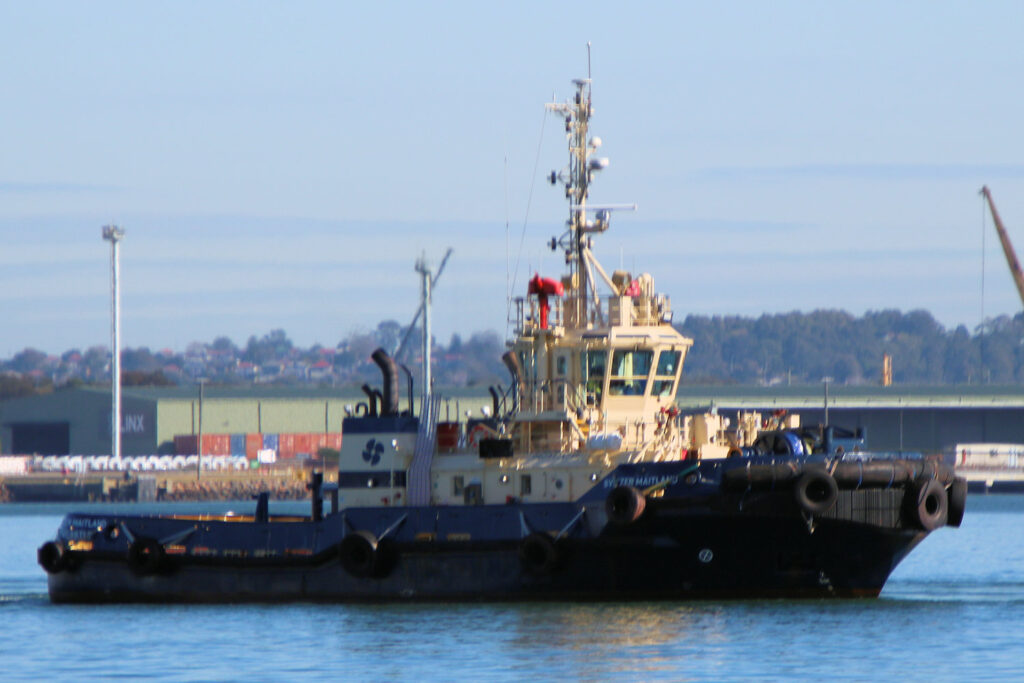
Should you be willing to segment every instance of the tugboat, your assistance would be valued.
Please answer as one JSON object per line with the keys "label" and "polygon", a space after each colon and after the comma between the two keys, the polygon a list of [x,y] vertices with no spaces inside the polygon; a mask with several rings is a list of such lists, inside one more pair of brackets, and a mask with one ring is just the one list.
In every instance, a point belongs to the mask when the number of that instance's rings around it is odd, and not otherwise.
{"label": "tugboat", "polygon": [[558,279],[535,276],[511,309],[515,334],[503,359],[511,378],[508,388],[491,388],[492,405],[481,417],[440,421],[441,397],[431,391],[429,333],[431,276],[423,263],[424,374],[418,411],[401,409],[399,365],[383,348],[372,354],[382,373],[382,388],[363,387],[368,398],[345,418],[337,484],[312,473],[310,516],[269,515],[268,494],[259,495],[252,515],[69,514],[38,552],[53,602],[123,602],[583,600],[876,597],[896,565],[932,531],[945,525],[959,526],[965,509],[966,483],[947,466],[915,455],[866,452],[863,432],[800,425],[790,416],[741,415],[735,425],[717,414],[681,415],[673,400],[691,340],[673,328],[670,300],[655,290],[651,275],[604,270],[591,250],[593,240],[609,229],[613,206],[588,206],[589,183],[608,161],[594,156],[601,140],[588,136],[592,105],[589,79],[580,79],[571,100],[546,106],[565,121],[570,164],[548,180],[564,187],[569,206],[567,231],[550,246],[564,251],[568,272]]}

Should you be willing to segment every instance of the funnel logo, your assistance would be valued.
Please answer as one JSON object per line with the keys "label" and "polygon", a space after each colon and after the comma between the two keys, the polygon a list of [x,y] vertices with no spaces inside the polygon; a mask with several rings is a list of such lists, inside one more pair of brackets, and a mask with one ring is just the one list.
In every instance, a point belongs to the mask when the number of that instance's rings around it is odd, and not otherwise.
{"label": "funnel logo", "polygon": [[383,444],[371,438],[367,443],[362,453],[363,460],[375,467],[380,461],[384,448]]}

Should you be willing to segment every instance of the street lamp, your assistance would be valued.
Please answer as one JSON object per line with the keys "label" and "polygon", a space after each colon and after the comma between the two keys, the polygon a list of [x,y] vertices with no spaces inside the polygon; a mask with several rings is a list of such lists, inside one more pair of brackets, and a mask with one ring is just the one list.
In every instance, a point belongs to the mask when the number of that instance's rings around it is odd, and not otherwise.
{"label": "street lamp", "polygon": [[827,429],[829,425],[829,383],[833,381],[832,376],[827,376],[822,379],[824,387],[824,425]]}
{"label": "street lamp", "polygon": [[201,468],[203,449],[203,426],[202,428],[203,411],[204,386],[208,378],[202,377],[197,379],[199,386],[198,428],[197,449],[198,453],[197,462],[197,483],[201,478]]}
{"label": "street lamp", "polygon": [[123,230],[114,225],[102,226],[102,238],[111,243],[112,316],[111,325],[112,351],[112,457],[119,462],[121,457],[121,377],[120,354],[120,303],[119,280],[119,253],[118,244],[125,234]]}

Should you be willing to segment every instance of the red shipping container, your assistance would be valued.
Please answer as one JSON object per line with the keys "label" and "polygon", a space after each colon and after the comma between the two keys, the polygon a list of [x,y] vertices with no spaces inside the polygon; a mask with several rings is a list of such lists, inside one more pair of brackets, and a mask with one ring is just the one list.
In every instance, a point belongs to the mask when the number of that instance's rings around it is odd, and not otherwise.
{"label": "red shipping container", "polygon": [[296,453],[295,448],[295,434],[290,434],[280,433],[278,441],[278,457],[283,458],[294,458]]}
{"label": "red shipping container", "polygon": [[176,435],[174,438],[175,455],[194,455],[198,453],[197,445],[198,441],[197,436],[193,435]]}
{"label": "red shipping container", "polygon": [[297,433],[293,435],[294,439],[294,452],[297,454],[303,453],[310,454],[314,452],[312,435],[308,433]]}
{"label": "red shipping container", "polygon": [[204,434],[202,438],[203,455],[230,455],[230,434]]}
{"label": "red shipping container", "polygon": [[260,433],[251,433],[246,435],[246,441],[245,454],[248,460],[255,460],[258,455],[258,451],[263,448],[263,435]]}
{"label": "red shipping container", "polygon": [[335,433],[328,433],[326,447],[341,451],[342,443],[342,434],[339,432]]}

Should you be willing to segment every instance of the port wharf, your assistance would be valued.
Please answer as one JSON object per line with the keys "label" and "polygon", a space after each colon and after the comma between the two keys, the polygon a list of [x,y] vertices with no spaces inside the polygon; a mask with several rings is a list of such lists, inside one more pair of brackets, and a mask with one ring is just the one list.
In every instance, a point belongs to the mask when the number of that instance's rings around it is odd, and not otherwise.
{"label": "port wharf", "polygon": [[[829,386],[826,419],[833,424],[865,428],[874,449],[942,454],[947,462],[962,468],[955,445],[965,443],[1024,443],[1024,387],[973,385],[937,386]],[[273,491],[281,499],[304,498],[310,461],[286,463],[284,468],[206,474],[196,483],[194,472],[143,472],[126,478],[120,472],[32,473],[30,478],[0,474],[0,501],[14,499],[4,482],[32,483],[32,495],[54,500],[126,500],[151,499],[200,501],[249,498],[257,489]],[[0,403],[0,454],[33,453],[64,455],[71,453],[102,453],[109,449],[109,394],[103,389],[83,388]],[[325,389],[261,387],[207,387],[203,423],[224,432],[254,432],[266,435],[295,431],[339,432],[346,407],[360,398]],[[186,387],[125,389],[123,443],[125,454],[174,453],[174,437],[196,434],[198,403],[195,393]],[[798,415],[802,425],[824,424],[826,417],[826,386],[714,386],[682,384],[675,397],[680,410],[689,414],[714,409],[730,417],[746,411],[759,411],[767,415],[780,411]],[[441,408],[454,416],[469,410],[477,415],[489,399],[484,392],[456,394]],[[1008,477],[1004,471],[972,472],[963,467],[974,492],[995,490],[992,485]]]}
{"label": "port wharf", "polygon": [[[831,386],[827,386],[829,421],[847,427],[866,427],[873,448],[941,453],[958,443],[1024,443],[1024,386],[955,385],[943,386]],[[109,393],[106,389],[82,388],[0,402],[0,454],[98,454],[110,452]],[[339,432],[346,408],[362,399],[361,395],[340,393],[334,389],[290,387],[207,387],[203,415],[205,433],[236,433]],[[173,454],[175,436],[197,434],[199,405],[194,387],[165,388],[126,388],[123,395],[122,450],[127,455]],[[680,410],[690,414],[713,408],[730,416],[742,411],[774,412],[782,409],[800,416],[801,425],[813,425],[825,422],[825,385],[793,386],[680,385],[676,398]],[[455,390],[441,408],[443,414],[480,413],[480,407],[490,402],[485,389],[477,392]]]}
{"label": "port wharf", "polygon": [[676,397],[680,410],[688,413],[714,408],[723,414],[732,416],[745,411],[757,411],[768,414],[782,410],[799,416],[801,424],[812,425],[828,423],[865,429],[872,449],[892,451],[914,451],[930,454],[942,454],[953,465],[955,445],[959,443],[1024,443],[1024,386],[968,385],[952,385],[836,386],[823,384],[810,386],[711,386],[681,385]]}
{"label": "port wharf", "polygon": [[[250,500],[262,492],[269,492],[273,500],[306,500],[309,495],[307,487],[310,472],[307,467],[285,466],[243,471],[202,472],[198,479],[195,471],[130,472],[126,473],[103,471],[79,472],[40,472],[0,475],[0,502],[189,502]],[[335,476],[328,472],[328,482]]]}

